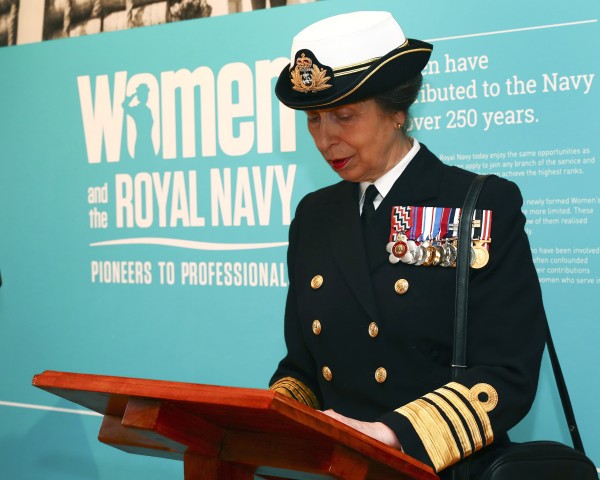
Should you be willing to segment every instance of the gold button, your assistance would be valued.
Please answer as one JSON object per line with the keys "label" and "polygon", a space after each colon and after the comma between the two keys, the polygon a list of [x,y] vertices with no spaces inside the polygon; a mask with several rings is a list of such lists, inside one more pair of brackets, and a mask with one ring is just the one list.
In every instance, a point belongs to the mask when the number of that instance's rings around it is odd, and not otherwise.
{"label": "gold button", "polygon": [[321,275],[317,275],[313,277],[311,281],[311,287],[314,289],[319,289],[322,285],[324,280],[322,276]]}
{"label": "gold button", "polygon": [[381,367],[380,367],[376,370],[375,375],[375,380],[379,383],[384,383],[387,377],[387,372],[385,368]]}
{"label": "gold button", "polygon": [[379,331],[378,325],[374,322],[371,322],[368,328],[369,334],[369,335],[374,338],[378,335]]}
{"label": "gold button", "polygon": [[401,295],[406,293],[409,287],[409,282],[405,279],[400,279],[395,282],[394,288],[396,292],[397,293]]}
{"label": "gold button", "polygon": [[321,324],[319,320],[314,320],[312,324],[312,328],[313,332],[315,335],[319,335],[321,332]]}
{"label": "gold button", "polygon": [[329,367],[325,366],[322,369],[322,373],[324,378],[328,381],[330,381],[332,378],[332,373]]}

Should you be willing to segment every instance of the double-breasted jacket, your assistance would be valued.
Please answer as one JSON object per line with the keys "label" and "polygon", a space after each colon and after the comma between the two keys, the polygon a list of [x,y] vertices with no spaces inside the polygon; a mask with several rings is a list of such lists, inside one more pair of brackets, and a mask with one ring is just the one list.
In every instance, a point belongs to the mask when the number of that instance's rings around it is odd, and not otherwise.
{"label": "double-breasted jacket", "polygon": [[390,262],[386,246],[390,238],[391,213],[393,206],[461,207],[474,174],[442,163],[423,145],[378,207],[368,232],[362,233],[358,203],[359,185],[344,181],[309,194],[299,204],[290,229],[288,256],[289,284],[284,326],[287,351],[271,380],[271,387],[317,409],[333,409],[343,415],[365,421],[381,421],[394,430],[405,452],[440,471],[491,444],[505,440],[507,431],[527,413],[535,396],[546,322],[540,289],[527,238],[520,191],[513,182],[492,175],[484,185],[475,208],[492,211],[491,238],[488,263],[481,269],[470,269],[467,351],[467,368],[454,382],[451,374],[456,268]]}

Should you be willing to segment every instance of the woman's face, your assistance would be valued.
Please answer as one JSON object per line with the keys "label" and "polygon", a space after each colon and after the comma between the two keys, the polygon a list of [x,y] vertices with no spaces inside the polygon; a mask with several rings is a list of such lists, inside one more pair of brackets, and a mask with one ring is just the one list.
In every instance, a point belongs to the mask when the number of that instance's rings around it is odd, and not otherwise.
{"label": "woman's face", "polygon": [[401,112],[391,114],[383,111],[372,98],[367,100],[330,109],[307,111],[308,129],[317,147],[327,162],[341,178],[354,182],[368,181],[373,182],[397,164],[410,148],[406,139],[397,128],[397,124],[404,124],[405,114]]}

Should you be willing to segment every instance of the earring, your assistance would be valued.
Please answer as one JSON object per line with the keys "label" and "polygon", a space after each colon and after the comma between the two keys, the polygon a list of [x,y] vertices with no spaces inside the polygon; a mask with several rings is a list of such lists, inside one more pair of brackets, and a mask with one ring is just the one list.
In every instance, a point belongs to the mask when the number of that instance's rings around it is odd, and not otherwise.
{"label": "earring", "polygon": [[396,123],[395,125],[397,130],[401,129],[403,125],[402,123]]}

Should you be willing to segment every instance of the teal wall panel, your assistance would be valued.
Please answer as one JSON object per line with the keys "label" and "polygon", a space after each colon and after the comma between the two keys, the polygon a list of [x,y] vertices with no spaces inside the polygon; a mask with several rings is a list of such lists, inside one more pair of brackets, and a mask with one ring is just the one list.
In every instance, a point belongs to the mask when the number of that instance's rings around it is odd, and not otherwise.
{"label": "teal wall panel", "polygon": [[[274,77],[288,58],[292,35],[304,26],[330,14],[361,9],[392,10],[408,36],[432,41],[436,45],[420,103],[415,106],[412,134],[448,162],[479,171],[497,173],[516,181],[522,189],[528,229],[550,321],[589,455],[600,464],[598,356],[600,263],[598,173],[599,129],[598,62],[594,50],[600,39],[597,2],[487,2],[427,0],[418,5],[403,1],[330,0],[316,3],[0,49],[0,270],[5,284],[0,288],[0,477],[20,479],[60,479],[181,478],[183,466],[176,462],[128,455],[96,441],[100,417],[54,410],[78,408],[31,386],[32,376],[46,369],[264,388],[283,351],[282,321],[287,283],[285,256],[289,219],[303,194],[337,180],[320,159],[305,129],[303,114],[281,111],[272,91]],[[569,439],[546,360],[535,406],[528,417],[513,431],[516,439]],[[136,123],[123,112],[123,101],[142,83],[148,84],[153,123],[141,114]],[[465,98],[442,101],[443,96],[463,86]],[[136,146],[136,136],[153,147]]]}

